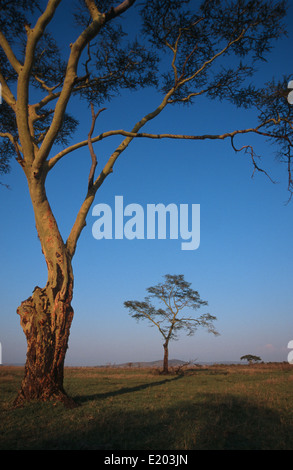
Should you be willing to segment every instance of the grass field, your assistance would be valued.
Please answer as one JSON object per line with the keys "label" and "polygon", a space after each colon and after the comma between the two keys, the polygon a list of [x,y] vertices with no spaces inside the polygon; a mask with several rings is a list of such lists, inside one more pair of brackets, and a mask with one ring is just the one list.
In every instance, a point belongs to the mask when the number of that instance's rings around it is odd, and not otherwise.
{"label": "grass field", "polygon": [[217,365],[186,370],[180,375],[173,373],[167,376],[160,375],[157,370],[132,368],[65,368],[65,385],[67,391],[81,406],[68,410],[58,403],[31,403],[21,408],[13,409],[12,404],[23,375],[22,367],[0,367],[0,450],[215,450],[219,449],[238,450],[293,450],[293,366],[284,363],[249,366],[239,365],[231,366]]}

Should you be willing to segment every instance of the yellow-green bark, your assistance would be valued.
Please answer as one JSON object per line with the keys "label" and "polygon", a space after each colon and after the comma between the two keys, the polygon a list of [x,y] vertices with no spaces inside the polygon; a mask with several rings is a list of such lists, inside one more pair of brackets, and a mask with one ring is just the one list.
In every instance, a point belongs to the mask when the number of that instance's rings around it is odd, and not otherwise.
{"label": "yellow-green bark", "polygon": [[36,399],[40,400],[57,399],[71,405],[73,401],[67,397],[63,387],[63,375],[65,355],[67,350],[71,323],[73,318],[73,310],[71,305],[73,290],[73,275],[70,256],[60,234],[59,230],[48,201],[42,179],[31,177],[28,181],[30,193],[35,215],[36,226],[42,249],[48,267],[48,278],[45,288],[35,287],[33,294],[18,307],[17,312],[20,317],[20,322],[27,340],[27,359],[25,369],[25,375],[18,395],[15,404],[19,405],[25,400]]}

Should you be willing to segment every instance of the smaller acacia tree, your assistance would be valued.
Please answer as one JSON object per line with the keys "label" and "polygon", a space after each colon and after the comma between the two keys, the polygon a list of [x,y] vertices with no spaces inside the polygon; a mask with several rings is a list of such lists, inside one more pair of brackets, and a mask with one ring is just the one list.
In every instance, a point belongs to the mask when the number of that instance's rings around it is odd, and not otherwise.
{"label": "smaller acacia tree", "polygon": [[[124,302],[124,306],[129,309],[129,314],[138,321],[146,319],[151,323],[151,326],[156,326],[164,339],[163,348],[164,346],[163,373],[168,373],[168,353],[170,340],[178,339],[178,332],[186,329],[188,336],[193,335],[199,326],[205,327],[210,332],[216,335],[219,334],[214,327],[213,323],[217,318],[209,314],[203,314],[195,318],[192,314],[192,310],[196,311],[202,306],[209,304],[205,301],[201,300],[199,293],[191,288],[191,284],[185,281],[183,275],[164,275],[165,282],[152,287],[147,288],[148,295],[144,301],[128,301]],[[151,297],[163,306],[163,308],[157,308],[151,303]],[[180,312],[183,310],[191,310],[187,316],[180,316]]]}
{"label": "smaller acacia tree", "polygon": [[249,364],[256,363],[256,362],[260,362],[262,359],[260,357],[253,355],[249,354],[244,356],[243,355],[240,359],[240,360],[244,360],[248,361]]}

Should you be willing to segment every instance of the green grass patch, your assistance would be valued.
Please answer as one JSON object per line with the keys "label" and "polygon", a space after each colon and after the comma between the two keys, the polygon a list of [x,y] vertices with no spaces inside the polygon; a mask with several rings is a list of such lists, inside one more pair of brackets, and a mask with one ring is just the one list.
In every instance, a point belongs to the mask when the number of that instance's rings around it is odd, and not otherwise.
{"label": "green grass patch", "polygon": [[187,369],[181,376],[175,373],[165,376],[152,369],[84,368],[65,368],[65,389],[81,405],[74,409],[67,409],[57,403],[30,403],[21,408],[14,409],[12,405],[23,375],[23,368],[1,366],[0,371],[0,450],[214,450],[218,449],[239,450],[293,450],[293,409],[292,402],[293,368],[288,364],[261,364],[256,366],[218,366]]}

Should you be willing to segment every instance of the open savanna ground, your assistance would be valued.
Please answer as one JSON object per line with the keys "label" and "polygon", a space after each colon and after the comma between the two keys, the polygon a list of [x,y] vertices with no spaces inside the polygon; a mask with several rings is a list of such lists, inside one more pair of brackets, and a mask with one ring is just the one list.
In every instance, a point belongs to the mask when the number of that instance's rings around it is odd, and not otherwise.
{"label": "open savanna ground", "polygon": [[220,449],[293,450],[293,404],[292,400],[293,368],[290,364],[261,364],[253,366],[236,365],[230,366],[219,365],[189,369],[178,374],[174,371],[168,375],[160,375],[158,370],[147,368],[65,368],[65,388],[80,406],[68,410],[58,403],[30,403],[21,408],[13,408],[12,404],[23,376],[23,368],[1,366],[0,371],[0,450],[215,450]]}

